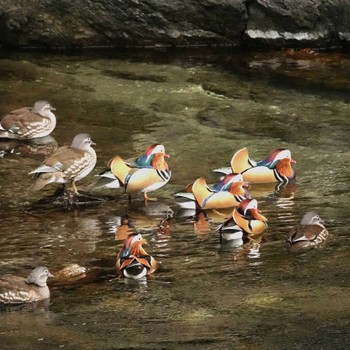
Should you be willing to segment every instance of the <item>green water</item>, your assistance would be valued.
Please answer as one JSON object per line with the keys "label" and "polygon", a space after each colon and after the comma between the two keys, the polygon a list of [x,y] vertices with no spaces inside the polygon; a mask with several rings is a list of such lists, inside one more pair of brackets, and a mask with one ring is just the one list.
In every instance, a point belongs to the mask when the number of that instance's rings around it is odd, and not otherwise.
{"label": "green water", "polygon": [[[90,269],[86,278],[70,282],[50,281],[51,296],[50,305],[19,309],[3,309],[1,315],[0,343],[3,349],[277,349],[346,349],[350,347],[349,245],[350,77],[350,55],[330,53],[299,59],[280,53],[242,53],[212,50],[208,51],[103,53],[98,55],[0,54],[0,115],[40,99],[47,99],[56,107],[57,127],[52,134],[55,141],[46,145],[34,145],[0,142],[0,209],[1,221],[0,248],[1,274],[9,273],[26,276],[33,266],[47,265],[53,273],[70,263],[77,263]],[[123,191],[104,190],[93,194],[109,195],[111,200],[94,207],[71,210],[37,202],[55,193],[55,185],[49,185],[35,195],[26,191],[33,181],[29,174],[58,145],[69,144],[74,136],[87,131],[96,143],[97,165],[93,172],[77,184],[81,190],[91,191],[90,186],[109,159],[118,154],[125,158],[140,154],[151,142],[163,143],[171,157],[172,178],[165,187],[152,194],[159,200],[145,204],[138,197],[129,204]],[[217,179],[210,169],[228,165],[233,153],[241,147],[247,147],[253,159],[261,159],[274,148],[289,147],[296,162],[297,182],[276,192],[273,185],[252,186],[251,191],[270,224],[260,245],[231,248],[222,247],[215,229],[228,213],[196,218],[182,216],[172,195],[201,175],[210,183]],[[133,285],[116,278],[114,267],[116,254],[123,242],[114,237],[125,229],[127,220],[130,231],[141,232],[148,241],[147,249],[160,263],[160,269],[143,285]],[[294,254],[284,251],[284,240],[287,232],[308,210],[317,210],[332,235],[323,249]]]}

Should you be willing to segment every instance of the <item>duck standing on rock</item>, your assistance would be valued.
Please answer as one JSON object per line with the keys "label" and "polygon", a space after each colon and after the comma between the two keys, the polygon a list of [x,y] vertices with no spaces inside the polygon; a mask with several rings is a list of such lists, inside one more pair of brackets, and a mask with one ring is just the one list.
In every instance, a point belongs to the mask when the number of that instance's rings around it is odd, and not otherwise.
{"label": "duck standing on rock", "polygon": [[145,201],[150,199],[147,194],[149,192],[154,191],[162,187],[170,180],[171,172],[169,165],[166,163],[165,158],[169,158],[169,155],[162,151],[156,153],[152,153],[147,161],[148,166],[133,168],[119,156],[115,156],[110,163],[111,170],[114,175],[123,185],[129,196],[130,201],[132,193],[142,192]]}
{"label": "duck standing on rock", "polygon": [[293,159],[292,159],[290,150],[282,148],[277,149],[273,151],[264,159],[260,161],[254,161],[250,159],[247,148],[242,148],[234,154],[231,160],[231,168],[224,168],[213,170],[216,172],[227,174],[228,173],[233,172],[242,174],[244,181],[251,183],[272,183],[274,182],[287,183],[296,178],[296,174],[291,165],[297,162]]}
{"label": "duck standing on rock", "polygon": [[56,126],[56,118],[52,111],[55,110],[48,101],[37,101],[33,107],[24,107],[13,111],[3,117],[0,122],[0,138],[16,139],[25,140],[44,137],[50,134]]}
{"label": "duck standing on rock", "polygon": [[[129,159],[124,162],[133,168],[138,168],[151,167],[151,163],[153,159],[153,155],[157,153],[165,153],[165,147],[160,144],[155,143],[148,146],[145,151],[140,157],[136,157]],[[115,188],[119,188],[123,187],[123,183],[115,176],[111,170],[111,163],[113,159],[112,159],[107,163],[107,168],[97,175],[98,179],[95,187]]]}
{"label": "duck standing on rock", "polygon": [[299,224],[292,228],[286,239],[286,243],[288,251],[296,251],[300,249],[308,249],[320,246],[323,244],[330,234],[324,225],[325,223],[316,212],[310,211],[305,214]]}
{"label": "duck standing on rock", "polygon": [[133,233],[128,236],[125,241],[124,245],[119,252],[117,256],[116,267],[118,272],[125,277],[136,280],[141,279],[146,276],[154,272],[157,268],[157,263],[155,259],[145,251],[142,245],[146,243],[143,239],[141,234]]}
{"label": "duck standing on rock", "polygon": [[78,192],[75,182],[80,180],[86,176],[92,171],[96,164],[97,159],[95,150],[90,146],[95,145],[88,134],[82,133],[75,136],[70,146],[63,146],[59,148],[39,167],[29,173],[34,175],[35,181],[33,185],[29,188],[32,191],[38,191],[48,184],[53,183],[59,183],[63,184],[68,183],[72,183],[73,190],[76,195]]}
{"label": "duck standing on rock", "polygon": [[27,279],[21,277],[13,276],[5,276],[0,279],[0,304],[19,304],[35,302],[46,299],[50,298],[50,291],[47,285],[47,279],[53,276],[46,267],[41,266],[34,269],[30,274]]}

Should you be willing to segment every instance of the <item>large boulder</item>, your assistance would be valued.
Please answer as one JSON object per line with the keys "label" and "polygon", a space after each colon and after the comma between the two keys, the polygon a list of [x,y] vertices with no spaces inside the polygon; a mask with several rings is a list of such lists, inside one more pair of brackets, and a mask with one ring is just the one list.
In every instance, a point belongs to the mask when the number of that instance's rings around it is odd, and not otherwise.
{"label": "large boulder", "polygon": [[35,1],[17,0],[0,0],[0,45],[10,47],[46,47],[50,48],[97,47],[155,46],[159,45],[174,46],[207,45],[240,45],[247,19],[245,0],[206,0],[202,1],[186,0],[173,0],[169,1],[157,0],[42,0]]}
{"label": "large boulder", "polygon": [[349,0],[199,0],[76,0],[0,0],[0,46],[4,47],[23,48],[27,47],[40,48],[140,47],[153,46],[192,46],[227,45],[238,47],[243,45],[286,46],[302,46],[319,47],[344,46],[350,42],[350,11]]}
{"label": "large boulder", "polygon": [[245,33],[247,42],[253,45],[261,44],[271,46],[303,46],[324,47],[343,46],[350,42],[350,4],[348,0],[257,0],[248,3],[248,18],[247,27]]}

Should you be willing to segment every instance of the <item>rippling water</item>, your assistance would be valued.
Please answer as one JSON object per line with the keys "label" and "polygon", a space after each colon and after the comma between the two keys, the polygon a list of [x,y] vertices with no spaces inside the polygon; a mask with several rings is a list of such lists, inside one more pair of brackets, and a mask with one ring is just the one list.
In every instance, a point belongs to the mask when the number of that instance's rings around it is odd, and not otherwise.
{"label": "rippling water", "polygon": [[[242,53],[222,51],[132,52],[95,55],[0,54],[0,115],[40,99],[48,99],[57,109],[58,124],[49,143],[45,145],[0,142],[1,233],[0,238],[1,274],[12,273],[25,276],[34,265],[48,265],[53,273],[70,263],[78,263],[90,269],[86,278],[69,282],[51,281],[51,305],[40,305],[36,308],[2,309],[1,348],[21,349],[38,348],[131,349],[218,349],[344,349],[349,347],[349,205],[350,58],[345,54],[323,53],[301,57],[283,53]],[[28,174],[58,145],[67,144],[79,132],[88,132],[96,143],[97,168],[77,186],[88,192],[95,176],[116,153],[128,158],[141,153],[149,144],[157,142],[165,145],[173,175],[168,185],[153,194],[159,201],[144,204],[139,197],[129,204],[123,191],[94,191],[112,199],[98,206],[69,211],[40,201],[54,194],[54,184],[35,194],[26,191],[33,181]],[[255,185],[250,189],[269,221],[269,227],[260,244],[247,243],[237,247],[221,246],[215,228],[230,212],[214,213],[186,216],[177,207],[173,195],[199,176],[203,176],[211,183],[218,179],[211,169],[229,165],[233,152],[247,146],[253,159],[261,159],[274,148],[288,147],[296,161],[297,181],[276,191],[274,185]],[[142,285],[129,284],[116,278],[114,267],[116,253],[129,232],[141,232],[148,241],[147,249],[161,264],[160,269]],[[309,210],[317,210],[326,223],[332,235],[323,249],[294,254],[285,253],[284,244],[285,234]]]}

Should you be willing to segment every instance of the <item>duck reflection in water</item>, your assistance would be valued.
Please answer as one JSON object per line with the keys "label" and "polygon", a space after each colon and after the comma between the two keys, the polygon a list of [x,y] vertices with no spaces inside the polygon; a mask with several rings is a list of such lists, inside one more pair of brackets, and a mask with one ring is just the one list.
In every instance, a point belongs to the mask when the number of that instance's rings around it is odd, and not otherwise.
{"label": "duck reflection in water", "polygon": [[248,258],[249,259],[256,259],[260,257],[260,250],[261,244],[264,240],[264,234],[254,235],[243,235],[241,239],[232,240],[228,241],[221,241],[219,251],[219,253],[226,254],[224,253],[229,253],[232,259],[236,261],[244,261]]}
{"label": "duck reflection in water", "polygon": [[18,140],[14,139],[10,140],[5,140],[0,139],[0,158],[10,155],[18,155],[22,156],[31,155],[41,155],[47,157],[51,154],[58,148],[58,144],[56,140],[51,136],[47,136],[45,137],[28,140]]}
{"label": "duck reflection in water", "polygon": [[135,207],[129,206],[126,212],[113,218],[108,220],[113,226],[116,240],[124,240],[132,233],[138,232],[155,234],[161,234],[157,239],[163,241],[168,239],[172,232],[173,220],[173,211],[167,204],[159,202],[148,202],[147,204],[140,207]]}

